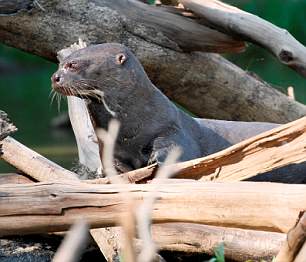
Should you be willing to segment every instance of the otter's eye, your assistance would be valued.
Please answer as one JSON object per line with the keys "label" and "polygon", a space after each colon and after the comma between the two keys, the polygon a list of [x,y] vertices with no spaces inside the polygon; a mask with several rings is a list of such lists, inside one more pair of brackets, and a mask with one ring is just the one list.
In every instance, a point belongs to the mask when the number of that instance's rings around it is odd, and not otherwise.
{"label": "otter's eye", "polygon": [[127,59],[128,58],[124,55],[126,54],[121,53],[119,54],[117,54],[116,59],[117,64],[121,64],[122,65]]}
{"label": "otter's eye", "polygon": [[73,61],[71,62],[67,62],[64,66],[65,69],[74,70],[78,69],[78,65],[77,62]]}

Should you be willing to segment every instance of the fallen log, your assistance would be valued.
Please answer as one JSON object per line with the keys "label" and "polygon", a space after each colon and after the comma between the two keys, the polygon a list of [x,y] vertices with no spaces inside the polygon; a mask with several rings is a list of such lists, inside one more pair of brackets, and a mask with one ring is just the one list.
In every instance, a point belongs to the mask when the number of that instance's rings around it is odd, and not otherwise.
{"label": "fallen log", "polygon": [[278,253],[282,244],[285,240],[286,236],[285,234],[277,233],[229,228],[216,227],[196,224],[176,223],[172,223],[170,224],[158,224],[152,226],[152,232],[153,238],[160,250],[167,251],[176,251],[190,253],[203,253],[211,255],[214,255],[214,249],[222,243],[224,244],[224,252],[227,259],[244,262],[248,260],[257,261],[265,260],[268,261],[272,260]]}
{"label": "fallen log", "polygon": [[[244,228],[277,232],[287,232],[295,223],[299,213],[305,209],[306,203],[306,185],[294,185],[244,182],[228,183],[195,182],[193,183],[170,184],[159,185],[157,193],[159,198],[154,207],[152,217],[153,223],[181,222],[196,223],[219,226]],[[47,183],[38,183],[26,185],[0,185],[0,235],[23,234],[57,231],[64,231],[79,218],[85,218],[93,228],[100,227],[115,226],[118,218],[126,212],[121,193],[128,190],[135,201],[142,201],[146,196],[154,188],[154,184],[138,185],[92,185],[77,183],[62,183],[51,182]]]}
{"label": "fallen log", "polygon": [[[134,3],[137,1],[83,1],[79,0],[61,1],[40,0],[39,2],[44,11],[37,7],[30,10],[17,10],[8,15],[0,9],[0,39],[4,43],[55,61],[57,52],[66,46],[69,46],[80,37],[89,44],[108,42],[118,42],[127,45],[139,58],[150,78],[167,96],[199,116],[210,118],[252,121],[262,121],[282,123],[294,120],[306,115],[306,106],[290,99],[272,88],[268,84],[254,78],[222,57],[214,54],[192,53],[184,53],[177,51],[182,47],[182,43],[176,42],[176,37],[185,36],[186,52],[190,43],[199,45],[208,38],[201,33],[203,26],[186,18],[161,10],[155,10],[159,7],[149,7],[142,3]],[[155,11],[162,18],[158,28],[153,26],[149,20],[154,18]],[[190,41],[190,35],[196,35],[202,41]],[[153,12],[143,16],[143,10],[147,9]],[[189,28],[180,26],[187,23],[193,25]],[[140,24],[135,24],[135,19],[142,19]],[[173,29],[179,27],[179,33]],[[205,50],[199,47],[195,50]],[[168,30],[168,34],[163,33]]]}
{"label": "fallen log", "polygon": [[[181,223],[160,224],[152,225],[152,236],[157,245],[159,250],[164,251],[173,251],[197,254],[205,253],[213,256],[215,247],[224,242],[225,257],[229,259],[235,259],[235,261],[245,261],[249,259],[256,260],[263,259],[270,260],[279,253],[280,248],[286,239],[286,235],[282,233],[269,232],[228,228],[209,226],[205,225]],[[22,175],[18,174],[10,174],[8,175],[0,174],[0,184],[13,183],[20,183],[24,184],[33,182]],[[104,233],[101,229],[91,229],[91,233],[99,243],[113,241],[112,239],[108,239]],[[112,250],[106,253],[111,255],[106,257],[110,259],[116,255]],[[120,242],[115,244],[118,251],[121,247]],[[120,229],[118,228],[113,228],[112,234]],[[141,241],[137,240],[137,246],[141,246]],[[172,183],[173,179],[169,179],[168,183]],[[176,182],[183,183],[182,179]],[[104,247],[108,246],[105,243]]]}
{"label": "fallen log", "polygon": [[198,15],[204,18],[206,22],[221,31],[237,37],[240,39],[254,43],[265,48],[269,51],[282,63],[290,67],[306,78],[306,48],[291,35],[287,30],[280,28],[265,20],[255,15],[246,12],[217,0],[179,0],[183,5],[191,10]]}

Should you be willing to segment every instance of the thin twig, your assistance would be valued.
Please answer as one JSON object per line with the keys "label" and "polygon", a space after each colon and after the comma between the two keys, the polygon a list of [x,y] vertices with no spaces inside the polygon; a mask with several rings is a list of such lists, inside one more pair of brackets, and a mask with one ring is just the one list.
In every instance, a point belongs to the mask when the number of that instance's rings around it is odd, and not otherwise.
{"label": "thin twig", "polygon": [[89,233],[89,229],[88,225],[85,220],[80,220],[71,227],[56,253],[52,261],[53,262],[75,262],[80,260],[80,256],[86,247],[88,242]]}
{"label": "thin twig", "polygon": [[157,172],[156,178],[151,182],[155,184],[154,188],[145,200],[138,210],[136,217],[137,217],[139,237],[143,242],[142,250],[138,257],[138,262],[150,262],[154,260],[157,254],[157,250],[151,234],[151,223],[152,211],[154,203],[158,197],[157,190],[159,185],[161,181],[170,177],[177,171],[173,166],[178,159],[181,154],[181,150],[177,147],[172,149],[166,159],[164,163],[161,167]]}

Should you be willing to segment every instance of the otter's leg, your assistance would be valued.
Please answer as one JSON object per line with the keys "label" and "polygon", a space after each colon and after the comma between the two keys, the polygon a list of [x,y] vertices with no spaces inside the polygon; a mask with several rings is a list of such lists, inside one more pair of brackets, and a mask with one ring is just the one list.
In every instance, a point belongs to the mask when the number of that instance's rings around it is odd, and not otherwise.
{"label": "otter's leg", "polygon": [[182,152],[179,161],[185,161],[201,157],[201,151],[198,144],[190,137],[186,137],[186,135],[179,134],[175,134],[167,137],[159,137],[154,140],[150,157],[149,158],[148,164],[156,163],[160,165],[164,162],[169,153],[176,147],[180,148]]}

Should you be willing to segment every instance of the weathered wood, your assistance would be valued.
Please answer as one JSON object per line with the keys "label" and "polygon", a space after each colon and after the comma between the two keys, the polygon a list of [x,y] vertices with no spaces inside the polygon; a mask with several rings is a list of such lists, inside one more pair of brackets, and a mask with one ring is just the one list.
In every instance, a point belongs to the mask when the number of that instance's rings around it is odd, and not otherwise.
{"label": "weathered wood", "polygon": [[278,27],[267,21],[255,15],[246,12],[217,0],[179,0],[182,4],[204,18],[209,24],[219,29],[219,30],[247,41],[260,45],[270,51],[279,61],[295,70],[303,76],[306,77],[306,47],[299,42],[286,30]]}
{"label": "weathered wood", "polygon": [[[294,228],[289,231],[286,240],[283,245],[279,253],[276,258],[275,262],[293,262],[298,254],[300,250],[306,242],[306,212],[304,211],[299,220],[294,227]],[[306,259],[305,256],[304,259]]]}
{"label": "weathered wood", "polygon": [[[182,222],[195,223],[220,226],[234,227],[280,232],[287,232],[294,225],[299,213],[306,207],[306,185],[294,185],[263,183],[241,182],[233,183],[199,182],[195,183],[169,184],[159,185],[157,193],[159,198],[154,207],[152,217],[153,223]],[[56,231],[64,231],[79,218],[85,218],[93,228],[100,227],[114,226],[121,215],[128,211],[120,193],[128,190],[135,201],[141,201],[155,188],[154,184],[138,185],[92,185],[77,183],[62,183],[51,182],[25,185],[0,185],[0,229],[1,235],[20,234]]]}
{"label": "weathered wood", "polygon": [[26,174],[39,181],[48,181],[57,180],[61,181],[70,180],[78,181],[77,175],[63,168],[49,160],[45,158],[41,155],[26,147],[11,137],[7,137],[0,142],[0,146],[2,147],[2,154],[0,157],[7,162]]}
{"label": "weathered wood", "polygon": [[[283,242],[285,241],[286,235],[282,233],[268,232],[216,227],[196,224],[178,223],[171,223],[169,224],[160,224],[152,226],[152,236],[157,245],[160,250],[171,251],[176,251],[190,253],[202,253],[213,254],[214,248],[223,243],[225,247],[225,257],[231,259],[244,262],[248,259],[264,259],[268,260],[277,255]],[[118,240],[121,234],[120,228],[114,227],[102,230],[102,228],[92,229],[90,231],[98,245],[103,247],[101,250],[108,261],[110,261],[118,255],[116,251],[121,250],[121,244]],[[28,183],[33,181],[25,179],[23,181],[24,176],[16,174],[3,175],[3,173],[0,177],[0,184],[11,183]],[[168,179],[170,180],[162,183],[172,183],[173,180],[177,183],[190,182],[182,179]],[[118,235],[118,238],[109,238],[109,235]],[[111,247],[106,251],[104,248]],[[141,245],[141,241],[138,245]]]}
{"label": "weathered wood", "polygon": [[[108,42],[118,42],[129,46],[143,64],[150,78],[165,94],[197,115],[210,118],[255,121],[263,121],[283,123],[297,119],[306,114],[306,107],[289,99],[284,95],[273,89],[267,84],[256,79],[218,55],[198,53],[183,53],[175,51],[180,45],[170,38],[178,35],[184,37],[187,45],[194,43],[201,44],[190,40],[191,33],[182,28],[180,21],[185,21],[194,25],[195,33],[202,39],[202,26],[190,21],[186,18],[161,10],[154,11],[159,7],[150,7],[152,14],[143,15],[142,9],[148,7],[141,3],[133,5],[134,1],[91,1],[71,0],[67,1],[53,0],[39,0],[45,11],[37,7],[29,11],[23,11],[10,16],[0,16],[0,38],[2,42],[49,59],[55,61],[56,52],[64,47],[69,46],[80,37],[89,44]],[[154,27],[148,21],[155,12],[166,18],[167,22],[160,24],[160,28]],[[171,29],[174,22],[179,32]],[[169,30],[168,36],[162,33]],[[137,19],[142,19],[136,24]],[[174,19],[171,23],[172,16]]]}
{"label": "weathered wood", "polygon": [[271,261],[273,257],[277,255],[283,242],[285,241],[286,235],[279,233],[248,230],[229,228],[216,227],[196,224],[176,223],[169,224],[158,224],[152,226],[152,230],[153,238],[160,250],[173,251],[179,251],[189,253],[205,253],[210,255],[214,255],[214,249],[222,243],[224,244],[225,257],[230,260],[246,262],[247,260],[258,261],[264,260]]}

